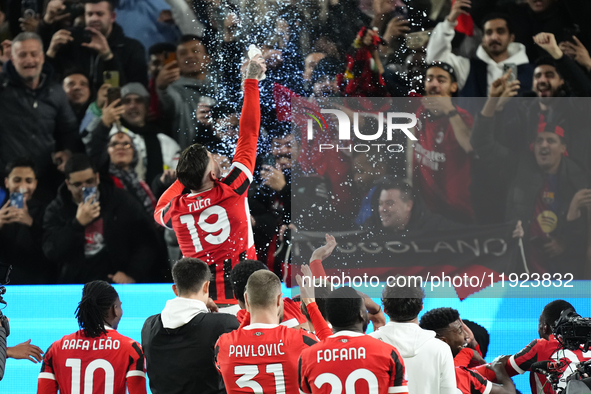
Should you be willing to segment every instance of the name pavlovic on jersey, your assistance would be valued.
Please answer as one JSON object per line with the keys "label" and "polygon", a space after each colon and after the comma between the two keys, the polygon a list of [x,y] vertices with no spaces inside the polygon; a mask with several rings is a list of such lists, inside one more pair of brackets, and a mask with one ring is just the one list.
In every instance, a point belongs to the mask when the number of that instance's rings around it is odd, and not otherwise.
{"label": "name pavlovic on jersey", "polygon": [[144,355],[140,345],[131,339],[120,334],[111,328],[107,328],[107,334],[92,338],[85,336],[82,330],[66,336],[52,344],[44,355],[41,371],[38,378],[38,394],[53,394],[59,392],[63,394],[101,394],[105,393],[120,394],[126,394],[126,386],[130,394],[146,394],[146,387]]}
{"label": "name pavlovic on jersey", "polygon": [[357,332],[349,331],[340,331],[330,336],[321,342],[303,351],[299,361],[299,388],[301,394],[362,393],[378,394],[397,393],[408,393],[404,363],[396,348],[379,340]]}
{"label": "name pavlovic on jersey", "polygon": [[256,160],[256,149],[260,125],[260,105],[257,79],[246,79],[244,85],[244,102],[240,122],[240,131],[233,163],[227,176],[215,181],[213,188],[199,193],[182,194],[184,187],[178,180],[161,196],[155,211],[155,219],[160,225],[174,230],[183,256],[201,259],[209,265],[212,275],[209,291],[212,299],[222,303],[235,299],[229,277],[232,267],[242,260],[256,258],[247,194]]}
{"label": "name pavlovic on jersey", "polygon": [[298,373],[297,364],[300,353],[305,349],[317,343],[317,338],[303,330],[290,328],[274,324],[266,324],[258,323],[221,335],[215,346],[215,364],[222,376],[228,394],[242,394],[263,393],[290,394],[298,392]]}

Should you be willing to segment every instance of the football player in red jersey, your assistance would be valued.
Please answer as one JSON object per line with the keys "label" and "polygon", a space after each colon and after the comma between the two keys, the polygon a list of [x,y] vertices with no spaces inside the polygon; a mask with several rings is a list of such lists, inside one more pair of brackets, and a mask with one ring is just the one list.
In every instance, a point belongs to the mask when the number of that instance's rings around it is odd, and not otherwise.
{"label": "football player in red jersey", "polygon": [[405,373],[403,361],[398,352],[394,347],[364,334],[369,321],[362,297],[351,287],[342,287],[332,292],[325,302],[327,318],[332,325],[334,334],[317,344],[303,351],[299,361],[299,384],[301,393],[320,393],[324,394],[350,392],[382,394],[391,393],[408,393],[407,383],[404,377]]}
{"label": "football player in red jersey", "polygon": [[[469,336],[465,329],[462,321],[457,310],[451,308],[443,307],[430,310],[423,315],[420,320],[420,327],[426,330],[430,330],[435,331],[436,337],[449,345],[453,355],[455,358],[461,350],[466,347]],[[486,368],[491,368],[498,377],[498,381],[503,384],[495,384],[488,380],[476,371],[467,368],[463,366],[456,366],[455,369],[457,388],[464,394],[514,394],[516,393],[514,384],[505,371],[503,363],[496,361]]]}
{"label": "football player in red jersey", "polygon": [[290,328],[279,325],[283,309],[283,303],[280,279],[272,272],[260,269],[249,277],[246,288],[245,303],[251,317],[251,324],[235,331],[221,335],[215,347],[216,365],[222,376],[228,394],[245,393],[298,393],[298,376],[297,361],[301,351],[318,342],[315,338],[303,330]]}
{"label": "football player in red jersey", "polygon": [[[541,339],[535,339],[519,352],[510,357],[505,367],[508,374],[512,376],[530,371],[530,385],[532,392],[548,394],[554,394],[554,390],[546,376],[540,373],[531,372],[531,368],[532,364],[538,361],[552,360],[556,361],[560,360],[564,361],[564,365],[561,369],[565,375],[561,376],[559,388],[564,388],[566,384],[566,376],[575,371],[577,362],[591,360],[591,352],[583,352],[583,348],[574,351],[562,349],[557,339],[552,333],[551,327],[561,315],[562,311],[570,309],[574,312],[574,308],[569,302],[562,300],[554,300],[545,306],[539,318],[538,332]],[[481,369],[484,367],[479,367],[475,369],[492,381],[496,378],[493,371]]]}
{"label": "football player in red jersey", "polygon": [[115,289],[105,281],[94,281],[86,284],[83,289],[82,299],[76,311],[78,322],[81,329],[73,334],[67,335],[52,344],[45,353],[40,374],[38,378],[38,394],[56,393],[67,394],[101,394],[106,393],[125,394],[127,390],[131,394],[146,394],[146,385],[143,350],[139,344],[115,331],[122,316],[121,302]]}
{"label": "football player in red jersey", "polygon": [[[231,268],[241,260],[256,258],[250,215],[247,199],[247,192],[251,182],[256,158],[256,150],[260,124],[260,107],[258,83],[266,69],[265,63],[261,56],[257,55],[251,60],[246,68],[244,86],[244,100],[240,123],[240,131],[235,155],[228,175],[220,179],[220,167],[206,148],[199,144],[194,144],[183,151],[177,166],[177,181],[163,194],[158,202],[155,213],[155,219],[159,224],[175,231],[183,256],[201,259],[209,265],[212,275],[210,290],[210,297],[220,303],[235,303],[229,278]],[[182,194],[185,188],[190,190],[190,194]]]}
{"label": "football player in red jersey", "polygon": [[[232,269],[231,276],[231,281],[234,294],[241,309],[236,314],[238,321],[242,324],[244,319],[247,314],[244,296],[244,291],[249,277],[255,272],[259,270],[268,270],[268,267],[260,261],[254,260],[246,260],[239,263]],[[300,302],[295,301],[285,296],[283,299],[284,310],[283,317],[280,324],[292,328],[308,328],[306,318],[301,311]]]}

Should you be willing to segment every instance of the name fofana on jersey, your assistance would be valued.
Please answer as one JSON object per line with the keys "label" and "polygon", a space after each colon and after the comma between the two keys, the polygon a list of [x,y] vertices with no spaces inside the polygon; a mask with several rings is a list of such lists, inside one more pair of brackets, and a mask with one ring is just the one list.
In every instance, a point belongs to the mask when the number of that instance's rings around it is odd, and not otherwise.
{"label": "name fofana on jersey", "polygon": [[92,347],[90,341],[91,340],[76,339],[68,340],[64,340],[62,346],[62,350],[79,350],[77,349],[86,350],[109,350],[113,349],[116,350],[120,348],[120,341],[116,339],[114,341],[110,338],[104,338],[98,339],[99,338],[92,340]]}
{"label": "name fofana on jersey", "polygon": [[317,363],[324,361],[328,362],[341,360],[344,361],[362,359],[366,359],[366,349],[363,347],[355,348],[354,346],[349,348],[345,348],[323,349],[317,351]]}

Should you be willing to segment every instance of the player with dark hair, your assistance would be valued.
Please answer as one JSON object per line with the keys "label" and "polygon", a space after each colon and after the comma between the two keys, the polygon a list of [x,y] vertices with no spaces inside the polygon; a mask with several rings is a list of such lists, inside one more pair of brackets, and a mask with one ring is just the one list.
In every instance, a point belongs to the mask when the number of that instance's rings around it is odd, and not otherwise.
{"label": "player with dark hair", "polygon": [[471,342],[469,340],[468,346],[474,349],[477,349],[483,358],[486,357],[487,352],[490,341],[490,336],[486,328],[475,322],[469,320],[463,319],[463,322],[467,329],[473,333]]}
{"label": "player with dark hair", "polygon": [[[395,347],[404,359],[410,393],[455,393],[457,389],[454,371],[454,361],[449,346],[435,338],[434,331],[420,329],[418,316],[423,307],[424,293],[419,283],[412,281],[412,277],[398,277],[395,286],[386,286],[383,291],[382,300],[385,312],[391,320],[385,325],[369,335]],[[425,375],[425,371],[431,372]]]}
{"label": "player with dark hair", "polygon": [[[234,295],[236,298],[241,309],[236,314],[238,321],[242,324],[247,314],[244,298],[244,294],[247,282],[250,276],[255,272],[261,270],[268,270],[268,267],[260,261],[256,260],[244,260],[239,263],[233,268],[230,276]],[[284,307],[284,313],[283,318],[280,324],[288,327],[297,328],[307,322],[306,317],[301,313],[299,302],[294,302],[290,297],[283,297]]]}
{"label": "player with dark hair", "polygon": [[165,393],[170,394],[192,393],[209,394],[225,394],[222,380],[214,366],[214,345],[221,335],[232,331],[239,327],[235,316],[223,313],[209,313],[208,308],[215,308],[208,295],[211,275],[209,268],[203,261],[191,258],[180,259],[173,267],[172,274],[174,282],[172,289],[177,297],[168,301],[162,313],[149,317],[144,324],[142,331],[142,344],[144,349],[151,391],[155,394]]}
{"label": "player with dark hair", "polygon": [[122,335],[115,331],[123,314],[119,297],[115,289],[106,281],[94,281],[86,284],[83,289],[82,298],[76,310],[76,315],[80,330],[53,343],[45,354],[38,381],[38,393],[61,393],[65,394],[109,392],[115,394],[125,394],[126,390],[131,394],[146,394],[146,387],[144,357],[141,346],[131,339]]}
{"label": "player with dark hair", "polygon": [[216,366],[222,375],[228,394],[243,393],[297,393],[298,382],[297,361],[301,352],[317,342],[315,337],[302,330],[290,328],[279,325],[283,312],[283,302],[280,279],[273,273],[266,270],[259,270],[250,276],[246,285],[245,300],[246,307],[251,315],[251,324],[233,332],[221,336],[216,345]]}
{"label": "player with dark hair", "polygon": [[397,350],[392,346],[379,341],[364,334],[369,320],[363,298],[351,287],[341,287],[331,293],[326,302],[326,312],[328,320],[332,325],[334,334],[317,344],[302,352],[299,362],[299,381],[301,393],[321,393],[344,392],[343,387],[347,392],[392,393],[408,393],[404,363]]}
{"label": "player with dark hair", "polygon": [[243,310],[246,308],[244,298],[244,294],[248,278],[255,272],[259,270],[268,270],[268,267],[263,262],[256,260],[243,260],[235,266],[233,268],[230,275],[231,282],[234,295],[238,302],[238,304]]}
{"label": "player with dark hair", "polygon": [[[575,351],[562,349],[556,338],[552,333],[552,328],[564,310],[571,309],[575,311],[574,307],[568,302],[564,300],[554,300],[546,305],[540,315],[538,329],[538,333],[541,339],[535,339],[519,352],[511,356],[507,362],[505,369],[509,376],[512,376],[530,371],[530,384],[532,392],[537,393],[554,394],[553,388],[544,374],[531,372],[531,368],[532,364],[539,361],[552,360],[556,361],[561,360],[566,364],[561,369],[564,375],[561,376],[559,387],[565,388],[566,382],[566,376],[576,370],[576,365],[578,362],[590,360],[589,352],[583,353],[582,348]],[[495,377],[491,372],[478,366],[477,370],[492,381]]]}
{"label": "player with dark hair", "polygon": [[[175,231],[183,256],[201,259],[209,265],[213,276],[211,281],[210,296],[219,303],[235,303],[230,280],[230,271],[239,261],[247,259],[256,259],[247,195],[256,158],[256,151],[260,122],[260,108],[258,82],[266,69],[263,58],[256,55],[247,66],[244,84],[245,93],[242,114],[240,121],[240,133],[232,166],[227,176],[220,179],[221,169],[209,151],[202,144],[193,144],[183,151],[177,166],[177,180],[161,197],[155,211],[155,219],[159,224]],[[185,188],[191,189],[189,194],[182,194]]]}
{"label": "player with dark hair", "polygon": [[[453,308],[443,307],[431,310],[425,313],[420,320],[420,327],[427,330],[435,331],[437,338],[448,344],[454,357],[465,347],[468,339],[468,335],[460,318],[459,312]],[[488,368],[492,369],[497,376],[497,380],[503,384],[501,385],[492,383],[491,381],[486,379],[480,374],[463,366],[456,366],[455,369],[457,387],[463,394],[474,394],[478,393],[485,394],[514,394],[516,393],[514,384],[507,374],[504,367],[500,361],[495,360]]]}

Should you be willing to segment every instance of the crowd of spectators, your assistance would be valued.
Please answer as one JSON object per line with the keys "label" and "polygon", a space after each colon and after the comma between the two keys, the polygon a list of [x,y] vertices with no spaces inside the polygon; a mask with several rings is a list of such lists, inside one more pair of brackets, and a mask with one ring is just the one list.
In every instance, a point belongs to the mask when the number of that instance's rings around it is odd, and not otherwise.
{"label": "crowd of spectators", "polygon": [[[229,168],[237,138],[242,96],[241,66],[249,43],[260,47],[267,66],[266,79],[260,82],[261,122],[257,167],[248,196],[258,258],[282,276],[290,232],[299,230],[379,229],[399,233],[421,216],[421,231],[437,230],[428,223],[474,225],[522,220],[527,259],[536,272],[560,272],[566,258],[578,267],[577,278],[591,278],[591,165],[589,124],[591,85],[591,30],[585,19],[591,15],[591,3],[584,0],[362,0],[298,1],[120,0],[1,0],[0,7],[1,64],[0,81],[0,174],[5,181],[0,193],[0,262],[14,265],[12,283],[82,283],[96,279],[122,283],[170,281],[170,264],[181,256],[173,233],[158,228],[151,219],[158,197],[175,181],[175,167],[182,150],[195,143],[204,144],[224,169]],[[411,111],[421,120],[413,131],[417,140],[399,139],[406,152],[391,154],[336,151],[319,154],[303,134],[283,102],[285,97],[301,97],[317,109],[329,106],[327,98],[366,97],[412,97]],[[292,216],[292,200],[309,210]],[[359,126],[370,130],[374,124],[368,119]],[[20,192],[23,205],[13,203]]]}

